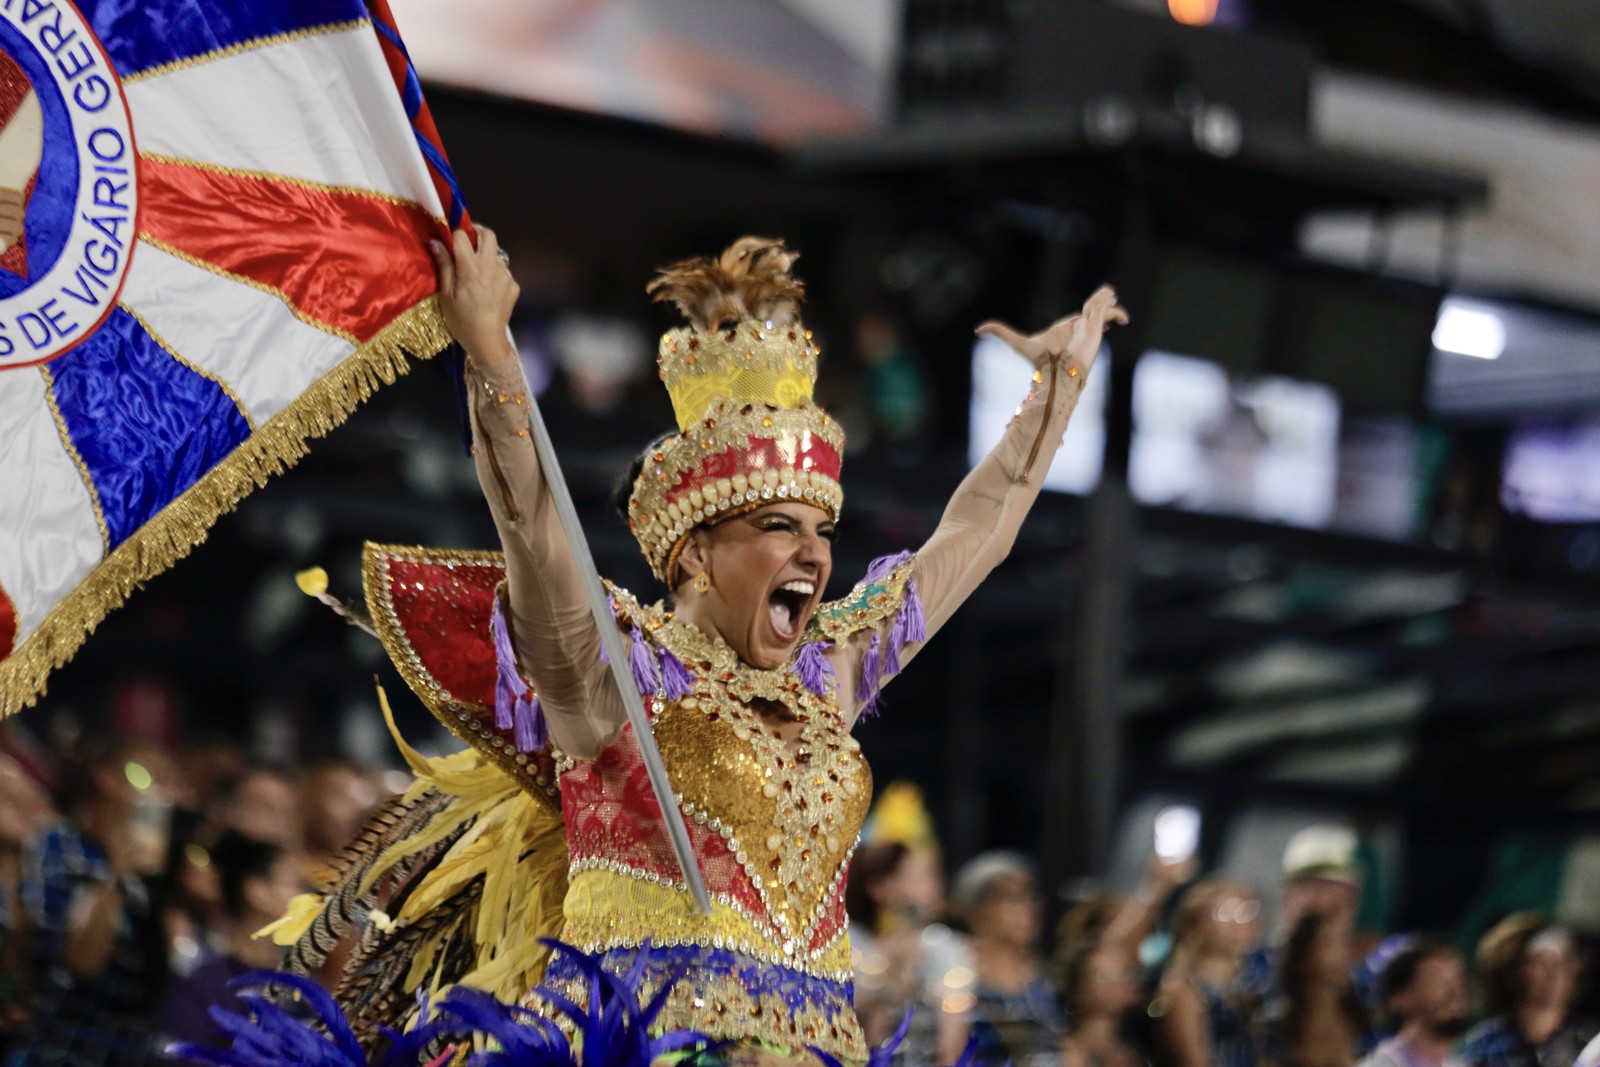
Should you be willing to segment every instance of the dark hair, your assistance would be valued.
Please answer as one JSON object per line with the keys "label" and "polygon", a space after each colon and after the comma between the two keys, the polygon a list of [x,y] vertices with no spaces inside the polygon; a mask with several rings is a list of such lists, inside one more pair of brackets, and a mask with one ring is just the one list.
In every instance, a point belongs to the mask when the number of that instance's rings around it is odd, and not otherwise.
{"label": "dark hair", "polygon": [[225,831],[209,851],[212,866],[217,872],[225,915],[236,919],[245,917],[248,907],[245,897],[246,883],[251,880],[270,876],[272,869],[286,853],[281,846],[253,838],[235,831]]}
{"label": "dark hair", "polygon": [[[1284,1031],[1291,1044],[1300,1037],[1306,1021],[1312,984],[1308,972],[1312,956],[1328,922],[1322,914],[1310,913],[1301,918],[1293,929],[1284,950],[1279,978],[1285,996]],[[1359,997],[1349,980],[1344,978],[1338,1009],[1345,1017],[1354,1033],[1364,1033],[1368,1028],[1368,1022]]]}
{"label": "dark hair", "polygon": [[1055,976],[1059,999],[1074,1013],[1083,972],[1091,956],[1106,945],[1105,936],[1122,905],[1121,899],[1111,893],[1096,892],[1080,900],[1069,909],[1059,922],[1056,933]]}
{"label": "dark hair", "polygon": [[626,523],[629,517],[629,504],[635,483],[642,472],[648,457],[660,448],[661,444],[675,435],[673,431],[669,431],[651,440],[631,461],[626,473],[614,485],[609,499],[613,508]]}
{"label": "dark hair", "polygon": [[909,855],[911,850],[906,844],[895,841],[881,841],[868,844],[858,850],[851,863],[845,894],[846,911],[851,922],[860,925],[871,933],[877,933],[883,909],[873,893],[881,883],[891,877]]}
{"label": "dark hair", "polygon": [[1456,956],[1455,950],[1442,941],[1430,938],[1422,938],[1398,954],[1383,968],[1378,981],[1379,1003],[1387,1013],[1391,999],[1409,990],[1413,984],[1422,965],[1430,959]]}

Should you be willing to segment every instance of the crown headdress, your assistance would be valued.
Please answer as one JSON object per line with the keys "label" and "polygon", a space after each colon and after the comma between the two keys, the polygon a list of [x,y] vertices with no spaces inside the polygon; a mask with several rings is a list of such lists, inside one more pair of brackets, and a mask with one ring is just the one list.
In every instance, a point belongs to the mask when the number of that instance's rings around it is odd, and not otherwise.
{"label": "crown headdress", "polygon": [[629,502],[629,524],[656,576],[671,586],[677,559],[693,527],[786,499],[815,505],[837,518],[844,498],[838,481],[844,438],[840,426],[812,401],[819,351],[797,316],[804,285],[788,274],[796,256],[779,240],[745,236],[717,257],[686,260],[662,269],[646,289],[654,300],[674,302],[692,324],[662,335],[657,362],[673,406],[678,429],[648,453]]}

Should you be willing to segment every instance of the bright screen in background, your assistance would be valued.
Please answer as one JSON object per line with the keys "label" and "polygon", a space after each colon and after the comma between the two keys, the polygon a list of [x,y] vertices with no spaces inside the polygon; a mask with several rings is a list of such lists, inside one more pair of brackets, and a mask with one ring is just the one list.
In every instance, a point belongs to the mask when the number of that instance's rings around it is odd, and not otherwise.
{"label": "bright screen in background", "polygon": [[1502,502],[1507,509],[1538,521],[1563,523],[1600,521],[1600,419],[1593,418],[1563,425],[1525,424],[1514,428],[1508,440],[1503,469]]}
{"label": "bright screen in background", "polygon": [[1130,458],[1129,485],[1136,499],[1148,504],[1318,528],[1328,525],[1334,511],[1338,462],[1340,407],[1334,390],[1318,384],[1268,377],[1234,381],[1215,363],[1159,352],[1147,352],[1138,363],[1134,386],[1134,436]]}
{"label": "bright screen in background", "polygon": [[[1277,377],[1232,377],[1210,361],[1152,351],[1139,360],[1134,386],[1135,429],[1130,459],[1130,489],[1141,503],[1392,540],[1409,540],[1418,534],[1418,430],[1407,418],[1343,418],[1336,392],[1324,385]],[[975,344],[968,460],[974,464],[994,446],[1030,386],[1031,366],[1001,341],[984,337]],[[1110,356],[1103,353],[1092,373],[1044,484],[1048,489],[1085,495],[1097,486],[1104,459],[1106,405]],[[1592,427],[1591,507],[1600,509],[1600,425]]]}
{"label": "bright screen in background", "polygon": [[[975,343],[972,365],[973,384],[969,426],[969,462],[974,465],[998,443],[1016,410],[1031,388],[1032,365],[1004,342],[992,337],[982,337]],[[1058,451],[1043,483],[1044,488],[1077,494],[1089,493],[1097,486],[1103,462],[1105,439],[1104,414],[1109,374],[1109,355],[1104,349],[1090,373],[1066,433],[1063,447]]]}

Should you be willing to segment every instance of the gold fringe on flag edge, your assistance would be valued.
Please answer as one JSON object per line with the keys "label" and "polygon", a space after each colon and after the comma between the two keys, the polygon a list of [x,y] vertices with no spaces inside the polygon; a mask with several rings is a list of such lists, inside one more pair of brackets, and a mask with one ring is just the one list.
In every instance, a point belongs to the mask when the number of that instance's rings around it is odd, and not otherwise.
{"label": "gold fringe on flag edge", "polygon": [[90,633],[136,589],[180,560],[205,540],[214,522],[271,477],[287,470],[309,452],[309,443],[338,427],[360,404],[410,370],[412,360],[431,358],[452,341],[435,297],[429,297],[399,315],[381,331],[317,381],[103,559],[0,664],[0,719],[32,705],[45,693],[50,673],[70,661]]}

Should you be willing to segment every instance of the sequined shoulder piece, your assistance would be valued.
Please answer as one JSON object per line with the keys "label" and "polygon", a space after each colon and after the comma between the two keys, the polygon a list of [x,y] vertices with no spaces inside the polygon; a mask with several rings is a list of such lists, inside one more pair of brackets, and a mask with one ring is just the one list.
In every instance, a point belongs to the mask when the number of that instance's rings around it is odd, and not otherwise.
{"label": "sequined shoulder piece", "polygon": [[906,601],[915,558],[911,552],[905,552],[875,564],[866,577],[843,598],[820,605],[808,626],[807,639],[840,641],[857,632],[874,628],[894,618]]}
{"label": "sequined shoulder piece", "polygon": [[368,611],[388,655],[411,690],[446,728],[468,743],[552,810],[559,810],[559,788],[549,753],[519,754],[509,731],[496,727],[494,709],[496,654],[490,631],[490,618],[497,588],[504,577],[503,557],[499,552],[440,549],[367,543],[363,551],[363,582]]}
{"label": "sequined shoulder piece", "polygon": [[621,629],[630,629],[637,624],[652,633],[659,628],[667,614],[661,604],[644,605],[628,590],[606,579],[601,579],[610,599],[612,608]]}

